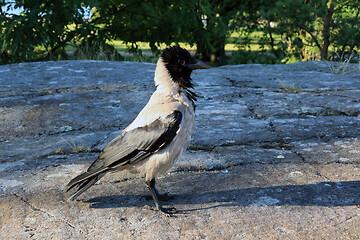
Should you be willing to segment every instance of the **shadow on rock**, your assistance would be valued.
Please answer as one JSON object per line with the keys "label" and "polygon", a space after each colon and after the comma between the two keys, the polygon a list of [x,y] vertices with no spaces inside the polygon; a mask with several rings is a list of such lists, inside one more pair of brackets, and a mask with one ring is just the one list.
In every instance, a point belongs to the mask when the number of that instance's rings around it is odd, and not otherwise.
{"label": "shadow on rock", "polygon": [[[346,181],[342,182],[322,182],[314,184],[302,185],[287,185],[268,187],[260,187],[237,189],[232,190],[204,192],[189,194],[174,194],[175,199],[165,204],[173,205],[212,204],[215,205],[185,210],[185,211],[192,211],[201,210],[218,207],[235,206],[325,206],[351,206],[360,204],[360,181]],[[146,201],[144,195],[112,195],[110,196],[98,197],[87,200],[91,204],[91,208],[110,208],[127,207],[142,206],[152,202]]]}

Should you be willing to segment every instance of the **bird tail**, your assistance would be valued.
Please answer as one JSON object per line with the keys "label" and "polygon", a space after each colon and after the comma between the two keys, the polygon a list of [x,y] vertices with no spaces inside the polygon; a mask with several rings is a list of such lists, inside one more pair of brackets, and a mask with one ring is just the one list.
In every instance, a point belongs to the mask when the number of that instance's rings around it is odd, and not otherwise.
{"label": "bird tail", "polygon": [[81,194],[88,189],[104,176],[106,173],[106,171],[97,171],[95,172],[86,172],[81,174],[70,181],[67,186],[67,192],[76,187],[76,191],[66,200],[70,201],[74,200]]}

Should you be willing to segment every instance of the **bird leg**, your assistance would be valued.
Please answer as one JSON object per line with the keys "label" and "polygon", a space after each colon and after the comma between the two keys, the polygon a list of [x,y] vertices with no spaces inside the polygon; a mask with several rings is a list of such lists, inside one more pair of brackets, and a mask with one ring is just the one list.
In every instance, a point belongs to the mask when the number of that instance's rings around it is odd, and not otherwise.
{"label": "bird leg", "polygon": [[147,186],[155,203],[156,210],[163,214],[168,215],[166,216],[171,216],[171,214],[177,213],[177,210],[174,208],[173,207],[169,208],[165,208],[160,205],[159,200],[157,195],[158,193],[155,187],[155,179],[153,179],[149,181],[146,181]]}
{"label": "bird leg", "polygon": [[175,199],[175,197],[171,195],[167,194],[169,193],[160,194],[156,188],[154,186],[154,188],[156,195],[157,196],[159,201],[168,201],[174,199]]}
{"label": "bird leg", "polygon": [[[168,201],[174,199],[175,199],[175,197],[171,195],[167,194],[169,193],[160,194],[155,186],[154,185],[154,190],[158,200],[161,201]],[[147,200],[151,200],[153,199],[152,195],[150,196],[145,196],[146,201]]]}

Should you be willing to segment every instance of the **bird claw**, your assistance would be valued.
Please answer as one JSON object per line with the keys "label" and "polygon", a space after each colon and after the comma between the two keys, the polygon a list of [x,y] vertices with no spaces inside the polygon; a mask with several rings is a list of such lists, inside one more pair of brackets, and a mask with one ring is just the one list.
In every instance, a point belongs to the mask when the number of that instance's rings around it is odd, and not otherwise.
{"label": "bird claw", "polygon": [[176,208],[173,207],[167,208],[160,207],[162,208],[158,209],[162,212],[169,214],[175,214],[179,212]]}
{"label": "bird claw", "polygon": [[158,211],[157,212],[168,217],[172,217],[174,213],[175,214],[179,212],[176,208],[172,207],[168,208],[160,207],[159,208],[153,207],[146,205],[145,204],[144,208],[147,209],[154,211]]}

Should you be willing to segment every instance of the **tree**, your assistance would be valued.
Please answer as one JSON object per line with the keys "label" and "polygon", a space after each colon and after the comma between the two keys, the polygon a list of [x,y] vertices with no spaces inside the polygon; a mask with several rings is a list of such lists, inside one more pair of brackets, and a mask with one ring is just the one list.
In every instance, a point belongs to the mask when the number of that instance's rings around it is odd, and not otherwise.
{"label": "tree", "polygon": [[360,24],[359,20],[360,6],[360,1],[348,1],[347,4],[343,3],[343,5],[337,6],[338,11],[334,11],[333,19],[334,19],[332,23],[334,35],[331,42],[335,53],[337,53],[337,60],[343,61],[344,58],[350,59],[352,56],[356,48],[359,50],[360,46]]}
{"label": "tree", "polygon": [[[95,0],[82,1],[70,0],[46,0],[40,1],[34,0],[18,1],[12,2],[1,1],[0,5],[6,7],[6,11],[0,11],[0,24],[2,28],[0,35],[0,59],[1,63],[7,63],[23,61],[34,61],[55,59],[60,55],[65,54],[65,46],[71,42],[78,47],[78,42],[82,43],[91,41],[91,45],[102,46],[112,48],[105,43],[110,36],[95,24],[84,17],[85,9],[89,6],[95,6],[99,3]],[[9,14],[10,9],[23,9],[21,14]]]}
{"label": "tree", "polygon": [[257,9],[266,1],[262,0],[253,1],[247,0],[243,1],[237,0],[205,0],[201,1],[197,1],[195,6],[196,12],[195,16],[196,20],[194,24],[195,30],[192,34],[192,41],[197,43],[197,54],[204,59],[211,62],[216,62],[221,65],[226,64],[225,48],[226,40],[231,34],[233,32],[238,30],[240,26],[244,26],[246,23],[254,21],[253,16],[257,14]]}
{"label": "tree", "polygon": [[[280,0],[276,2],[275,7],[263,10],[263,16],[268,22],[273,21],[278,24],[272,31],[282,35],[283,39],[287,42],[288,52],[294,51],[298,53],[300,58],[305,59],[309,58],[304,53],[304,49],[315,46],[320,53],[320,60],[327,60],[329,48],[332,44],[346,44],[339,48],[346,49],[348,44],[352,43],[352,50],[355,45],[355,39],[360,40],[354,30],[358,24],[358,17],[360,5],[360,0],[297,0]],[[271,34],[272,29],[268,27],[264,32]]]}
{"label": "tree", "polygon": [[[95,58],[100,52],[117,57],[117,51],[108,43],[113,39],[120,39],[130,45],[130,51],[138,52],[137,42],[148,42],[153,52],[158,53],[158,49],[161,43],[168,45],[175,43],[184,42],[197,46],[197,56],[213,63],[226,64],[225,45],[228,38],[235,31],[248,35],[255,30],[263,32],[263,36],[260,40],[264,51],[269,48],[278,59],[287,59],[292,57],[303,60],[315,59],[318,54],[323,61],[329,58],[329,49],[336,51],[340,60],[346,57],[350,57],[360,46],[359,16],[360,0],[197,0],[161,0],[157,1],[145,0],[84,0],[80,1],[72,0],[15,0],[11,2],[0,0],[0,6],[5,7],[0,13],[0,63],[56,59],[60,56],[66,57],[65,47],[70,44],[76,47],[75,53],[80,53],[88,49],[88,57]],[[11,8],[22,9],[21,14],[8,14]],[[85,18],[85,11],[92,9],[91,18]]]}
{"label": "tree", "polygon": [[226,63],[225,49],[226,39],[236,27],[234,19],[244,19],[243,12],[256,12],[259,5],[266,1],[259,1],[255,4],[249,0],[243,1],[225,0],[227,1],[213,0],[191,0],[187,1],[177,0],[148,1],[140,0],[127,1],[123,0],[112,0],[101,3],[97,10],[97,14],[99,17],[99,21],[107,31],[112,33],[114,38],[123,40],[131,45],[131,50],[137,51],[137,41],[149,42],[151,49],[157,53],[159,44],[162,43],[169,45],[173,43],[186,42],[191,45],[196,44],[197,48],[197,56],[207,61],[222,64]]}
{"label": "tree", "polygon": [[194,19],[192,8],[194,1],[168,0],[157,1],[143,0],[135,0],[131,1],[119,0],[111,0],[107,1],[102,1],[96,9],[96,14],[98,16],[98,23],[102,25],[105,31],[111,33],[113,38],[120,39],[130,44],[133,51],[137,50],[137,41],[148,42],[153,52],[157,52],[160,43],[164,43],[168,45],[182,41],[189,42],[189,33],[188,29],[192,27]]}

